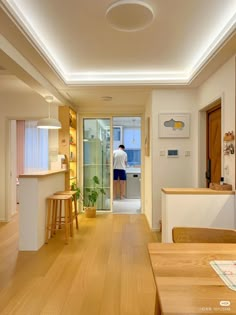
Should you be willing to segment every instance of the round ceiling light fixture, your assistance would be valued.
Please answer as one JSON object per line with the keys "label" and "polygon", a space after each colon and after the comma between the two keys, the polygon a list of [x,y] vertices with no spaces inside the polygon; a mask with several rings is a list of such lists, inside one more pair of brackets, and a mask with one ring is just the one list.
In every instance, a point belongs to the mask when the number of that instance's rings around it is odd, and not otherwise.
{"label": "round ceiling light fixture", "polygon": [[152,7],[148,4],[141,0],[120,0],[110,5],[106,12],[106,17],[111,26],[116,29],[120,31],[132,32],[141,30],[145,28],[151,24],[155,16]]}

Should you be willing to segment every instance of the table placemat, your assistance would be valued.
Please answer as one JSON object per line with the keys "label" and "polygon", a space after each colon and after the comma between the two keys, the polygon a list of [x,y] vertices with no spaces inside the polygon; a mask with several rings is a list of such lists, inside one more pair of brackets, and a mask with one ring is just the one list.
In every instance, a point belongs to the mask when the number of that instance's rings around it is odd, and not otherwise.
{"label": "table placemat", "polygon": [[236,291],[236,260],[213,260],[215,261],[210,261],[210,264],[212,267],[224,282],[229,288],[235,291]]}

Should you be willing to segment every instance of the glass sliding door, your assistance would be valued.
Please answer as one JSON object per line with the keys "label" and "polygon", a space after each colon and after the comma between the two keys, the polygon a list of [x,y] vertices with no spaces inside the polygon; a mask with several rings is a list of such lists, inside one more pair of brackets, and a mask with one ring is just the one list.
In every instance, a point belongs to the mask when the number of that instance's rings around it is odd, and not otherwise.
{"label": "glass sliding door", "polygon": [[106,191],[106,195],[100,195],[97,204],[97,210],[110,210],[110,197],[111,191],[110,184],[110,167],[111,169],[110,160],[110,119],[105,119],[87,118],[83,120],[83,180],[84,194],[86,194],[85,189],[91,186],[91,180],[94,175],[98,176],[100,183],[100,187]]}

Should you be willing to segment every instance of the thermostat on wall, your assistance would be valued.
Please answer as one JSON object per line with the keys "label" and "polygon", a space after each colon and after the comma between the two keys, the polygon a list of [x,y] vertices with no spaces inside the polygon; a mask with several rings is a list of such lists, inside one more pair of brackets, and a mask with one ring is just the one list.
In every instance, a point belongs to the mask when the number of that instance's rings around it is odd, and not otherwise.
{"label": "thermostat on wall", "polygon": [[170,157],[179,157],[179,153],[178,149],[167,149],[167,156]]}

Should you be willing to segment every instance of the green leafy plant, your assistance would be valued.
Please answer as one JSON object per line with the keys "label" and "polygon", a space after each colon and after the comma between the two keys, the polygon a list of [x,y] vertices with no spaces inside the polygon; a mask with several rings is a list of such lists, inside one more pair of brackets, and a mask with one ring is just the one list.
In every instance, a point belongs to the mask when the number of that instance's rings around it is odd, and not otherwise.
{"label": "green leafy plant", "polygon": [[105,195],[106,193],[104,189],[99,187],[100,183],[99,179],[97,176],[93,176],[91,180],[92,182],[92,188],[87,188],[85,189],[84,206],[89,207],[94,207],[96,203],[99,196],[100,194]]}
{"label": "green leafy plant", "polygon": [[77,200],[83,201],[83,199],[82,192],[80,187],[77,187],[76,183],[74,181],[71,185],[71,190],[76,191],[76,194],[75,195]]}
{"label": "green leafy plant", "polygon": [[76,191],[76,199],[81,201],[85,207],[94,207],[100,194],[101,194],[105,195],[106,193],[104,189],[99,187],[100,183],[98,176],[93,176],[91,180],[91,188],[85,188],[84,194],[83,196],[82,191],[80,187],[77,187],[76,182],[72,183],[71,187],[71,191],[72,190]]}

